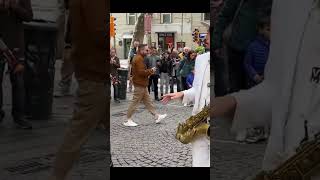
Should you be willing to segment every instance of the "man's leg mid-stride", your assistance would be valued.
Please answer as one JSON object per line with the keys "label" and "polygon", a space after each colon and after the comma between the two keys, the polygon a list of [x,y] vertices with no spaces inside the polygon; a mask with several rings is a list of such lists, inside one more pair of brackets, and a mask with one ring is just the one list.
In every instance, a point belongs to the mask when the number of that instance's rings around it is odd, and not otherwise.
{"label": "man's leg mid-stride", "polygon": [[102,83],[94,82],[83,80],[78,80],[79,86],[77,94],[73,116],[66,132],[62,145],[58,151],[56,159],[54,165],[54,174],[55,180],[65,180],[68,173],[72,167],[74,162],[78,159],[80,153],[80,149],[82,145],[86,143],[90,133],[94,130],[101,121],[107,121],[107,105],[108,101],[107,97],[106,83]]}
{"label": "man's leg mid-stride", "polygon": [[127,114],[127,122],[124,123],[125,126],[135,126],[139,125],[135,123],[131,118],[134,112],[141,101],[142,101],[151,114],[155,116],[156,120],[156,123],[158,123],[168,115],[165,114],[161,115],[157,113],[156,112],[155,108],[152,103],[147,87],[141,87],[135,86],[134,88],[133,99],[130,105],[129,106]]}
{"label": "man's leg mid-stride", "polygon": [[135,111],[141,101],[143,97],[143,92],[141,87],[136,86],[134,87],[133,98],[128,108],[127,115],[127,122],[122,123],[126,126],[136,126],[138,125],[134,122],[133,122],[131,118]]}

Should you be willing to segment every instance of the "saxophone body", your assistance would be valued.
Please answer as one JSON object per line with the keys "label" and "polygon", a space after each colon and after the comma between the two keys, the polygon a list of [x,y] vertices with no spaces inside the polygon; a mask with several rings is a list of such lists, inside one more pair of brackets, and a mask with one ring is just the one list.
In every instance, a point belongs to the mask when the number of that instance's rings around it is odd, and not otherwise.
{"label": "saxophone body", "polygon": [[257,174],[253,180],[309,180],[312,173],[316,172],[320,172],[320,134],[316,135],[314,140],[307,142],[303,144],[297,149],[297,153],[290,158],[273,171],[269,172],[262,171],[258,175]]}
{"label": "saxophone body", "polygon": [[176,134],[176,139],[178,139],[181,143],[186,144],[187,144],[193,141],[196,137],[203,136],[209,136],[210,132],[210,126],[207,122],[207,118],[209,118],[210,114],[210,105],[209,105],[207,106],[206,106],[197,114],[188,118],[185,123],[179,123]]}

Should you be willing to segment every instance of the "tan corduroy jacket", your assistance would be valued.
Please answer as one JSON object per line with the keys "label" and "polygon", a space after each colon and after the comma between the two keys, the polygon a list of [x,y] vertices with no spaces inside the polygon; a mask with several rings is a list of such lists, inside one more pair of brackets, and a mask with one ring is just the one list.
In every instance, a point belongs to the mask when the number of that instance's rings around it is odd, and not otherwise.
{"label": "tan corduroy jacket", "polygon": [[147,87],[149,82],[149,78],[148,77],[153,74],[153,71],[150,69],[146,69],[146,65],[144,63],[144,57],[139,54],[135,56],[132,62],[132,68],[133,82],[134,86]]}

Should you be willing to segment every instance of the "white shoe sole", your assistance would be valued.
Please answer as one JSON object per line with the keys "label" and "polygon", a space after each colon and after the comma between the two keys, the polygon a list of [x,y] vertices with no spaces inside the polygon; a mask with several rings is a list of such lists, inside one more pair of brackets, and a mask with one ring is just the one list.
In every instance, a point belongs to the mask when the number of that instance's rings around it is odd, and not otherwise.
{"label": "white shoe sole", "polygon": [[156,120],[156,124],[160,123],[161,121],[167,117],[167,114],[166,114],[161,118],[159,118]]}
{"label": "white shoe sole", "polygon": [[129,124],[123,123],[123,125],[129,127],[134,127],[139,125],[137,124]]}

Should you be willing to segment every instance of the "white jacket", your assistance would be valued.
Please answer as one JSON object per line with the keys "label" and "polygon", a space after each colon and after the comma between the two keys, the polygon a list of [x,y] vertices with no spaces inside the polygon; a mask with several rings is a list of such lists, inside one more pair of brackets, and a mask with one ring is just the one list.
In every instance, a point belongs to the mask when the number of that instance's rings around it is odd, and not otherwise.
{"label": "white jacket", "polygon": [[193,108],[192,115],[194,115],[201,111],[206,104],[207,106],[210,102],[210,53],[208,52],[201,55],[198,55],[196,59],[195,66],[195,72],[193,84],[193,87],[187,90],[183,91],[184,95],[183,102],[193,102],[194,104]]}
{"label": "white jacket", "polygon": [[[290,157],[295,151],[304,137],[304,121],[307,120],[308,124],[309,135],[311,136],[320,131],[320,79],[320,39],[320,9],[319,0],[274,0],[273,3],[271,22],[271,39],[269,59],[266,66],[264,82],[249,90],[231,94],[237,99],[237,105],[232,130],[237,131],[246,128],[253,127],[267,123],[271,123],[271,131],[263,163],[263,170],[269,170],[274,169],[282,162]],[[319,175],[312,179],[320,179]]]}

